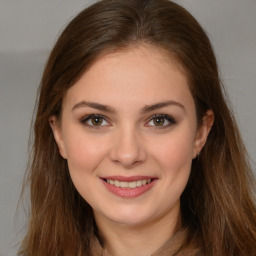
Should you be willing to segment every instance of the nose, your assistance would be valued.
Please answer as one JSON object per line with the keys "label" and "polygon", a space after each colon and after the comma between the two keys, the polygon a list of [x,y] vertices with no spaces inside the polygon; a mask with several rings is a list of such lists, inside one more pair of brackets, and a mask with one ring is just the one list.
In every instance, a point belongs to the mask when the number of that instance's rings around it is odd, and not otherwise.
{"label": "nose", "polygon": [[146,161],[147,157],[147,153],[145,147],[145,146],[140,135],[141,134],[136,133],[135,129],[127,128],[128,129],[123,129],[119,131],[115,135],[114,144],[112,148],[110,153],[110,157],[113,162],[122,166],[127,169],[130,169]]}

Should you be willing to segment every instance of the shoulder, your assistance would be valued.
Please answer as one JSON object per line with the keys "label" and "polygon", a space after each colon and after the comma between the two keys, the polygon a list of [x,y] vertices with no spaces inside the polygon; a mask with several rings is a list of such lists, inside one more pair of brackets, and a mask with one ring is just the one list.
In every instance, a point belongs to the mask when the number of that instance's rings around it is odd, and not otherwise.
{"label": "shoulder", "polygon": [[156,252],[151,256],[203,256],[202,252],[201,254],[201,249],[196,238],[194,237],[191,238],[189,235],[189,231],[186,229],[181,229]]}

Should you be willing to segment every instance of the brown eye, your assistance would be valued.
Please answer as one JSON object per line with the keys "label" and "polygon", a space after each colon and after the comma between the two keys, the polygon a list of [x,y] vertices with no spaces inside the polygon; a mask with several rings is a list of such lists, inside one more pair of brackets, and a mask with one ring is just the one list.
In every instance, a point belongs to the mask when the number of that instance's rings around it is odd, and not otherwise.
{"label": "brown eye", "polygon": [[96,117],[92,117],[91,120],[92,125],[97,126],[103,125],[102,124],[103,122],[103,118],[102,117],[94,116]]}
{"label": "brown eye", "polygon": [[161,115],[154,115],[146,125],[147,126],[151,127],[166,128],[172,125],[176,124],[176,120],[172,117],[168,115],[164,115],[165,114]]}
{"label": "brown eye", "polygon": [[153,117],[153,122],[155,126],[163,126],[165,122],[165,119],[162,117],[155,117],[154,119]]}
{"label": "brown eye", "polygon": [[99,128],[103,126],[108,126],[110,125],[108,121],[106,121],[106,120],[103,116],[99,115],[90,115],[81,120],[81,123],[91,128]]}

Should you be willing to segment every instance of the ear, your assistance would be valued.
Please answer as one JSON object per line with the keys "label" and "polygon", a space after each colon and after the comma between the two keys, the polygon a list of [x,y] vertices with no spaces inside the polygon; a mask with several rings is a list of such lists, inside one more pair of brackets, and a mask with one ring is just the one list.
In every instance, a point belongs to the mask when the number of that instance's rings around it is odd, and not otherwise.
{"label": "ear", "polygon": [[194,147],[193,158],[195,158],[201,151],[207,140],[207,138],[213,125],[214,121],[214,114],[212,110],[208,110],[203,118],[202,123],[198,128],[196,134]]}
{"label": "ear", "polygon": [[61,126],[59,122],[59,121],[56,116],[51,116],[49,119],[49,123],[51,127],[55,140],[59,149],[59,151],[61,155],[65,160],[67,157],[65,146],[63,139],[62,133]]}

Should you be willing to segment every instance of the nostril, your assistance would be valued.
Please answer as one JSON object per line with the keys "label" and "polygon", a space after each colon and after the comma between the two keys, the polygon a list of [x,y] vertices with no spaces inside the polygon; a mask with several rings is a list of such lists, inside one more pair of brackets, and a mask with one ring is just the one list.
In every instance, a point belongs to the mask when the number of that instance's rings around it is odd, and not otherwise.
{"label": "nostril", "polygon": [[143,144],[139,142],[138,138],[133,138],[127,135],[128,134],[123,134],[123,137],[119,137],[115,142],[113,147],[109,153],[110,153],[110,155],[111,161],[124,167],[127,169],[129,169],[142,163],[146,160],[147,156],[145,149]]}

